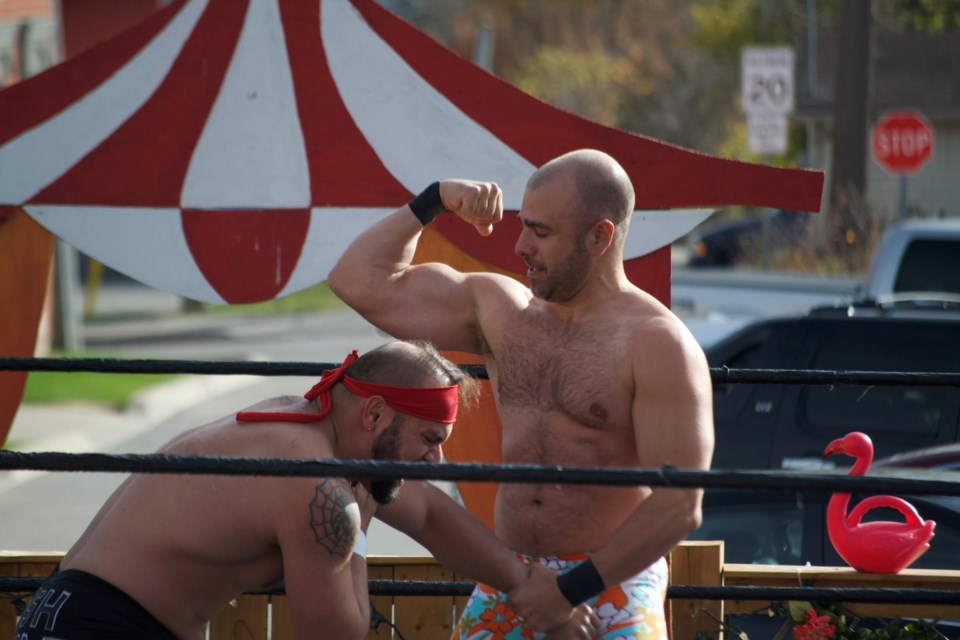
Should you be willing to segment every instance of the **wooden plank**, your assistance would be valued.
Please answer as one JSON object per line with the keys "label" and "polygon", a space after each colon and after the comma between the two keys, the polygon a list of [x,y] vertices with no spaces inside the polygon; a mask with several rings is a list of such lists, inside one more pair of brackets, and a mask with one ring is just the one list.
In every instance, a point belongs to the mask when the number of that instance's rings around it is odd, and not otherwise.
{"label": "wooden plank", "polygon": [[[705,586],[720,586],[722,581],[723,541],[690,541],[679,544],[672,552],[670,559],[670,585]],[[708,634],[720,632],[719,621],[723,620],[724,608],[723,601],[676,599],[669,602],[671,638],[696,638],[698,633]]]}
{"label": "wooden plank", "polygon": [[[781,587],[812,586],[828,588],[883,588],[960,589],[960,571],[944,570],[907,569],[898,574],[876,574],[860,573],[849,567],[822,567],[730,564],[724,567],[724,586],[764,586]],[[861,616],[905,616],[927,618],[960,619],[960,605],[927,605],[888,603],[878,604],[852,603],[847,606]],[[748,613],[768,605],[770,601],[742,600],[728,600],[726,604],[726,613]]]}
{"label": "wooden plank", "polygon": [[[453,598],[454,608],[453,616],[454,626],[456,626],[465,607],[470,597],[468,596],[457,596]],[[473,584],[476,581],[471,578],[455,574],[453,579],[458,582],[465,582]]]}
{"label": "wooden plank", "polygon": [[270,618],[271,640],[292,640],[293,636],[292,618],[290,612],[288,600],[286,596],[272,596],[269,598],[270,606]]}
{"label": "wooden plank", "polygon": [[242,595],[234,600],[217,615],[210,623],[210,640],[267,640],[267,626],[269,597],[261,595]]}
{"label": "wooden plank", "polygon": [[[44,577],[50,574],[56,565],[62,558],[63,553],[28,553],[13,551],[1,551],[0,556],[0,576],[31,577],[35,576]],[[0,599],[0,638],[8,638],[13,637],[17,620],[17,613],[16,604],[8,598],[4,597]],[[33,594],[26,594],[23,598],[23,604],[29,603]]]}
{"label": "wooden plank", "polygon": [[[14,602],[6,597],[0,598],[0,638],[13,638],[16,627],[17,619],[17,614]],[[11,577],[19,576],[20,566],[12,561],[0,561],[0,576]]]}
{"label": "wooden plank", "polygon": [[[449,640],[453,627],[453,596],[401,596],[396,599],[394,610],[394,621],[399,631],[407,638],[416,638],[420,640]],[[430,565],[397,567],[395,571],[396,580],[412,580],[449,581],[454,579],[452,573],[432,562]]]}
{"label": "wooden plank", "polygon": [[[381,559],[376,561],[372,557],[368,561],[368,580],[377,579],[394,579],[395,571],[394,566],[384,563],[390,561]],[[373,608],[389,621],[393,623],[393,610],[395,598],[391,596],[376,596],[371,598]],[[382,622],[376,629],[372,629],[365,635],[365,640],[390,640],[393,636],[392,629],[386,622]]]}

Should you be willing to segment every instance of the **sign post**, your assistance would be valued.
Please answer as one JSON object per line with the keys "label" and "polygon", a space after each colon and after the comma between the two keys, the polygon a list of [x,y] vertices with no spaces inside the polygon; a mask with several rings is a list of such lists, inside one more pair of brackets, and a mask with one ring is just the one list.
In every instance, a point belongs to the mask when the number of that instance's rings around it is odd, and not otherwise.
{"label": "sign post", "polygon": [[899,176],[899,218],[905,217],[906,213],[907,176],[920,170],[932,158],[934,143],[934,129],[920,113],[912,110],[886,112],[874,126],[871,133],[872,151],[875,161],[888,173]]}
{"label": "sign post", "polygon": [[743,109],[747,116],[748,132],[748,146],[752,152],[763,154],[784,153],[787,148],[787,116],[794,110],[794,53],[791,47],[756,47],[745,47],[741,53],[741,94]]}
{"label": "sign post", "polygon": [[[794,110],[794,50],[785,46],[750,46],[741,50],[741,96],[743,109],[747,117],[748,133],[748,147],[751,152],[764,155],[764,164],[769,164],[769,155],[787,152],[787,117]],[[763,233],[764,237],[762,261],[764,269],[769,269],[769,216],[763,216]]]}

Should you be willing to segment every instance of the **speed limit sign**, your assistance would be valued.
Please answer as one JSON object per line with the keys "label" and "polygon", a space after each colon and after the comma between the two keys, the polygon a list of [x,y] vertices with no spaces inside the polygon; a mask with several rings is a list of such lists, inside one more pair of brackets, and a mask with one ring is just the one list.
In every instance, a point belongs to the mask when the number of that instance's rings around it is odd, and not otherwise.
{"label": "speed limit sign", "polygon": [[741,52],[741,93],[744,112],[749,116],[787,115],[793,112],[794,104],[793,76],[794,72],[794,50],[789,47],[755,47],[745,47]]}

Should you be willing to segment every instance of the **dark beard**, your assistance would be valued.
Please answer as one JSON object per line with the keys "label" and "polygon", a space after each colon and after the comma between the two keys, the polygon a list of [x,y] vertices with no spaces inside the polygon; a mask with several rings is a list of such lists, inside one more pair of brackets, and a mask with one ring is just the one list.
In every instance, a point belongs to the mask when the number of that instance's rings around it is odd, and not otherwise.
{"label": "dark beard", "polygon": [[536,285],[531,282],[531,291],[535,297],[550,302],[564,302],[572,298],[582,289],[586,276],[589,259],[585,251],[577,248],[582,246],[584,239],[578,236],[574,248],[566,258],[557,262],[555,266],[550,270],[547,280]]}
{"label": "dark beard", "polygon": [[[396,414],[393,420],[374,442],[372,458],[376,460],[398,460],[399,434],[403,420],[400,414]],[[370,484],[370,494],[378,504],[392,504],[398,497],[402,482],[398,479],[373,479]]]}

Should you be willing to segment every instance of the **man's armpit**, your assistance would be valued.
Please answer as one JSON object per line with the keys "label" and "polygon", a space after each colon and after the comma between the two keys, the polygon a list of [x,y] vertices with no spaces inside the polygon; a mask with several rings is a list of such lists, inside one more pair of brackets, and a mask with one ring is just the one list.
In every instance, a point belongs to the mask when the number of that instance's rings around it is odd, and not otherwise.
{"label": "man's armpit", "polygon": [[346,509],[355,502],[353,495],[342,480],[329,478],[316,485],[314,497],[310,504],[310,527],[314,534],[315,540],[332,554],[345,558],[350,554],[358,533],[359,525],[356,517]]}

